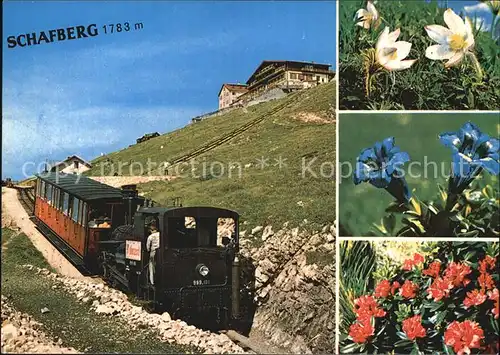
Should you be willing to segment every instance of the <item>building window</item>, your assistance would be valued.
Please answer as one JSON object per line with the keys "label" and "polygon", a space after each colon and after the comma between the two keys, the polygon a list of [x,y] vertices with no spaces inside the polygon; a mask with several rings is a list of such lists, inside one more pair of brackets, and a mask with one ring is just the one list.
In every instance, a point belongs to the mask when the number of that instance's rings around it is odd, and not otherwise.
{"label": "building window", "polygon": [[290,78],[293,79],[297,79],[298,75],[297,73],[290,73]]}
{"label": "building window", "polygon": [[75,169],[78,169],[79,167],[79,161],[74,161],[74,165]]}

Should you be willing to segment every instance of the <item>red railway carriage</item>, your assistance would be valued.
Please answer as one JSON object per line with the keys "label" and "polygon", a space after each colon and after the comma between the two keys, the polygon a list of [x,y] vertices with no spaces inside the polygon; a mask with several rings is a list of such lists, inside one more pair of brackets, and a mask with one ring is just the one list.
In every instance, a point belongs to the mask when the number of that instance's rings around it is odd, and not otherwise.
{"label": "red railway carriage", "polygon": [[[50,173],[37,176],[34,214],[38,223],[47,227],[69,248],[76,258],[80,258],[83,263],[88,265],[89,259],[95,259],[99,253],[98,241],[109,239],[113,227],[125,224],[128,216],[134,213],[138,206],[143,205],[144,199],[137,196],[137,191],[133,191],[111,187],[84,176],[79,175]],[[129,204],[128,199],[132,199],[134,203]]]}

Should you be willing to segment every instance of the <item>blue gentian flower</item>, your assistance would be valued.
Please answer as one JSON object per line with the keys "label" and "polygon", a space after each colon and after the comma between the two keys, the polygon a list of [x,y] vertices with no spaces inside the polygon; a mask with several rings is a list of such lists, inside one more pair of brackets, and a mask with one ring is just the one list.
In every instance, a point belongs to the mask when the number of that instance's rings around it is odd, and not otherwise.
{"label": "blue gentian flower", "polygon": [[368,182],[378,188],[384,188],[400,202],[405,203],[409,201],[411,196],[408,186],[401,170],[402,165],[410,160],[408,153],[400,151],[399,147],[394,145],[395,141],[394,137],[388,137],[384,141],[375,143],[373,147],[364,149],[357,159],[354,177],[354,182],[356,185],[362,182]]}
{"label": "blue gentian flower", "polygon": [[449,192],[455,194],[459,194],[464,191],[477,176],[484,170],[494,175],[499,175],[500,170],[499,153],[499,139],[491,137],[481,132],[479,128],[471,122],[467,122],[462,126],[458,132],[450,132],[442,133],[439,137],[440,141],[446,146],[452,149],[453,155],[452,172],[449,183]]}

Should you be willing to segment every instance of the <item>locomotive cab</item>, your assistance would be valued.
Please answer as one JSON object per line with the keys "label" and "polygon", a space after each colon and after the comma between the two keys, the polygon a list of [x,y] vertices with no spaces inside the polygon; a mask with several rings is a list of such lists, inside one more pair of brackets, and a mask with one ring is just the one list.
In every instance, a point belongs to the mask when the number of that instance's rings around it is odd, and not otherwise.
{"label": "locomotive cab", "polygon": [[[136,293],[138,297],[151,301],[155,308],[169,311],[172,316],[203,326],[202,321],[209,319],[219,327],[226,327],[229,321],[238,315],[239,295],[239,274],[237,254],[238,250],[238,213],[229,210],[209,207],[180,207],[174,208],[144,207],[138,209],[134,216],[133,226],[122,226],[124,236],[120,239],[124,241],[123,266],[124,280],[129,289]],[[150,225],[154,225],[159,233],[159,246],[152,255],[148,248],[148,238],[151,234]],[[151,267],[150,257],[154,257]],[[152,277],[149,270],[153,271]]]}

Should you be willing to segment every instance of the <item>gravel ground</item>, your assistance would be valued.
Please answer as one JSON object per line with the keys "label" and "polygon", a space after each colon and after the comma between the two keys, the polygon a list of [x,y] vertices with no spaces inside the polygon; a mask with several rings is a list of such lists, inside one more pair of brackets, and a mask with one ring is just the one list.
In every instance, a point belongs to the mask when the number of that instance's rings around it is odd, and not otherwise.
{"label": "gravel ground", "polygon": [[37,230],[35,225],[29,218],[26,212],[19,201],[17,190],[10,188],[2,187],[2,224],[8,221],[22,230],[30,239],[35,246],[43,255],[49,264],[59,273],[66,276],[77,278],[85,278],[67,259],[63,257],[41,233]]}

